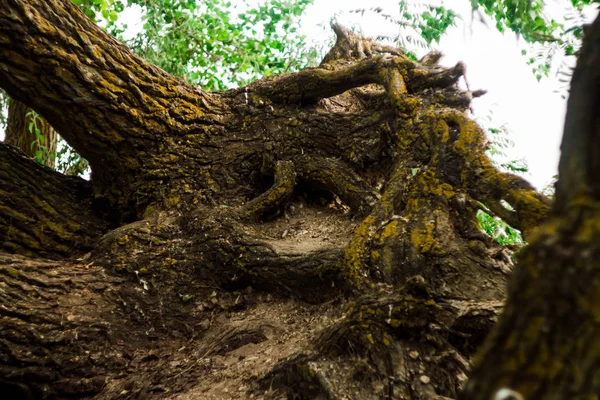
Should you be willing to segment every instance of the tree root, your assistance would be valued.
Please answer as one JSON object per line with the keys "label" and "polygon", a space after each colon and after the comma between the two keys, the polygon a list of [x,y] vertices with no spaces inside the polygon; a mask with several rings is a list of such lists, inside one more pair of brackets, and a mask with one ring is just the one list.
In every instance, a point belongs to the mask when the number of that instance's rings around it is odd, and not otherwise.
{"label": "tree root", "polygon": [[282,210],[287,202],[292,197],[296,183],[296,173],[294,165],[291,161],[278,161],[275,166],[275,171],[274,182],[271,188],[261,195],[245,204],[242,210],[242,215],[246,217],[253,218],[263,219],[268,216],[273,215],[278,211]]}

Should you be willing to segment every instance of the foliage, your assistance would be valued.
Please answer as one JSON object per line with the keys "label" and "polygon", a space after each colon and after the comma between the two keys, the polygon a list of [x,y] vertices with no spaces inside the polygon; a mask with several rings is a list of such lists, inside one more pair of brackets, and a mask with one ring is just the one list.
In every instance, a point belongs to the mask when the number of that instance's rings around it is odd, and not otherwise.
{"label": "foliage", "polygon": [[398,27],[398,33],[392,37],[384,36],[380,36],[375,39],[380,40],[385,40],[390,41],[407,52],[410,58],[416,59],[415,51],[419,49],[429,48],[434,43],[439,43],[441,38],[448,28],[456,24],[456,20],[460,18],[458,14],[451,9],[426,3],[400,0],[398,4],[399,7],[398,18],[392,16],[379,7],[374,7],[366,9],[356,9],[351,12],[363,14],[364,16],[365,12],[371,12],[381,16],[385,20],[392,23]]}
{"label": "foliage", "polygon": [[119,0],[72,0],[72,2],[80,7],[85,12],[87,16],[96,21],[98,20],[100,16],[112,26],[116,23],[119,13],[123,11],[125,7],[123,2]]}
{"label": "foliage", "polygon": [[[184,78],[190,82],[207,90],[219,90],[240,85],[264,76],[302,69],[315,60],[316,51],[306,50],[305,37],[299,34],[299,18],[311,0],[266,0],[252,7],[249,0],[238,1],[234,4],[225,0],[207,0],[200,3],[195,0],[105,0],[72,0],[89,14],[102,21],[107,31],[122,39],[139,55],[170,73]],[[142,13],[143,29],[131,38],[125,38],[127,25],[119,21],[120,13],[130,6],[138,6]]]}
{"label": "foliage", "polygon": [[[478,20],[486,25],[490,19],[499,32],[511,31],[530,45],[529,49],[522,50],[522,54],[527,57],[527,62],[538,80],[550,74],[553,69],[551,64],[557,55],[576,56],[585,32],[586,12],[592,4],[599,4],[600,0],[574,0],[562,3],[562,13],[557,19],[551,16],[544,0],[470,0],[473,16],[479,16]],[[398,27],[398,34],[393,37],[379,37],[392,41],[414,56],[414,51],[420,48],[428,48],[445,34],[448,28],[454,25],[462,17],[452,9],[439,2],[415,2],[404,0],[399,0],[398,18],[392,16],[379,7],[353,10],[360,13],[374,12]],[[566,75],[565,82],[570,78],[570,67],[567,61],[556,71],[560,75]]]}
{"label": "foliage", "polygon": [[[531,66],[538,80],[549,75],[552,65],[552,59],[558,54],[573,56],[577,54],[583,38],[586,18],[584,13],[585,7],[600,1],[596,0],[572,0],[563,4],[564,11],[559,20],[552,18],[547,11],[544,0],[471,0],[471,5],[475,13],[481,10],[495,20],[495,27],[501,32],[511,30],[527,42],[534,45],[529,51],[523,49],[522,54],[528,56],[528,62]],[[563,70],[558,72],[564,73],[564,65]]]}
{"label": "foliage", "polygon": [[[231,3],[218,0],[211,0],[204,3],[203,8],[186,11],[180,10],[171,10],[171,15],[157,12],[156,6],[148,7],[144,15],[144,34],[136,37],[131,43],[132,49],[145,58],[166,70],[208,90],[218,90],[240,85],[264,76],[302,69],[308,65],[314,53],[304,53],[305,38],[298,33],[299,25],[299,17],[311,0],[292,1],[288,0],[269,0],[254,8],[249,8],[247,2],[240,3],[246,10],[235,15],[235,11],[238,6],[231,8]],[[159,3],[168,3],[173,0],[153,0]]]}
{"label": "foliage", "polygon": [[478,123],[486,130],[489,141],[487,153],[496,166],[502,170],[517,174],[526,174],[529,170],[525,159],[516,159],[509,157],[506,151],[514,146],[514,141],[510,138],[511,134],[506,124],[495,126],[493,123],[493,112],[491,109],[488,115],[483,117],[477,118]]}
{"label": "foliage", "polygon": [[487,234],[493,238],[499,243],[503,245],[520,244],[525,244],[525,243],[519,231],[506,224],[503,220],[497,217],[493,217],[483,210],[479,210],[477,214],[477,219],[482,230]]}
{"label": "foliage", "polygon": [[555,193],[555,186],[558,180],[558,175],[554,175],[550,181],[550,182],[545,185],[542,189],[541,192],[548,197],[552,199],[554,199]]}
{"label": "foliage", "polygon": [[35,148],[35,160],[39,163],[43,165],[47,165],[48,160],[54,159],[55,155],[51,153],[46,142],[45,144],[45,139],[41,132],[40,125],[42,123],[41,118],[38,113],[32,110],[29,110],[26,115],[26,119],[30,121],[27,128],[29,132],[35,134],[35,140],[29,145],[33,151]]}
{"label": "foliage", "polygon": [[29,132],[35,134],[35,140],[30,144],[31,149],[35,149],[35,155],[34,159],[40,164],[53,167],[47,164],[49,160],[55,160],[54,169],[64,174],[68,175],[83,176],[88,170],[88,163],[65,142],[61,137],[57,135],[58,142],[56,147],[59,151],[49,150],[52,147],[45,143],[45,139],[41,132],[40,125],[42,123],[41,116],[33,110],[29,110],[26,115],[27,120],[30,121],[27,128]]}
{"label": "foliage", "polygon": [[[513,147],[514,143],[510,138],[510,132],[505,124],[498,126],[493,126],[492,122],[493,118],[493,111],[490,111],[488,115],[477,120],[483,126],[486,131],[489,142],[487,153],[492,161],[499,169],[516,174],[524,174],[528,172],[528,167],[525,160],[510,158],[507,153],[508,149]],[[482,230],[487,234],[495,239],[501,244],[525,244],[519,231],[513,228],[497,217],[493,217],[485,211],[489,210],[480,209],[477,214],[477,219]]]}
{"label": "foliage", "polygon": [[59,136],[58,138],[55,169],[60,172],[66,175],[79,176],[83,176],[90,173],[88,162],[72,149],[66,142],[66,141]]}

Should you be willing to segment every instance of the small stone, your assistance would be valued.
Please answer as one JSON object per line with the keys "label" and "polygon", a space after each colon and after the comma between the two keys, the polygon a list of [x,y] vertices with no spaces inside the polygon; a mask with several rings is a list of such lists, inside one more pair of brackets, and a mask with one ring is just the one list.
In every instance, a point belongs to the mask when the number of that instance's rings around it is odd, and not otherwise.
{"label": "small stone", "polygon": [[420,378],[420,381],[424,384],[428,384],[430,382],[430,378],[428,376],[424,375],[423,374]]}
{"label": "small stone", "polygon": [[415,360],[419,357],[419,353],[416,351],[413,351],[409,352],[409,357],[414,360]]}
{"label": "small stone", "polygon": [[205,319],[199,323],[198,326],[201,330],[205,330],[209,329],[210,325],[210,321],[209,319]]}

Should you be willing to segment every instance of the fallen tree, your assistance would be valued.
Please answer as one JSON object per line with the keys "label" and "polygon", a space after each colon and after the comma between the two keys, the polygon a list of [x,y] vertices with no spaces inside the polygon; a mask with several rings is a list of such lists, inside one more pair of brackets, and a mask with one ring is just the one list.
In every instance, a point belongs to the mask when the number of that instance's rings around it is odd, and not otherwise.
{"label": "fallen tree", "polygon": [[[201,91],[147,63],[98,28],[67,0],[7,0],[0,5],[0,85],[11,97],[36,110],[91,164],[91,181],[60,175],[30,161],[5,144],[0,145],[0,299],[0,391],[12,398],[96,397],[101,398],[184,398],[202,393],[205,398],[281,397],[285,393],[303,398],[455,398],[465,383],[472,356],[495,322],[506,293],[505,282],[514,266],[512,251],[480,232],[475,215],[482,207],[521,231],[526,239],[540,240],[535,231],[548,212],[550,202],[519,177],[498,171],[486,156],[485,134],[465,113],[472,99],[484,91],[462,91],[456,83],[465,75],[465,66],[440,67],[435,52],[416,63],[399,51],[360,37],[334,24],[337,41],[319,67],[262,79],[242,88],[215,93]],[[485,378],[492,390],[499,390],[493,380]],[[564,211],[555,205],[557,219]]]}

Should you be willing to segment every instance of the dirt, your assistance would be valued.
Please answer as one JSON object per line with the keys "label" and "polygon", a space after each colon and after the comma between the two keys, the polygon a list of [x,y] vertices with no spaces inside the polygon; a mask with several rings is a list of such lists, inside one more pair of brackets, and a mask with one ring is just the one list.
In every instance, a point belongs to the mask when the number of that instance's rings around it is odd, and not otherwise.
{"label": "dirt", "polygon": [[302,254],[332,247],[345,247],[356,224],[353,216],[349,213],[349,209],[336,198],[329,202],[321,198],[317,204],[307,204],[302,198],[298,198],[288,206],[282,218],[278,218],[274,220],[246,225],[245,229],[254,235],[263,237],[265,242],[272,246],[277,253]]}
{"label": "dirt", "polygon": [[199,377],[198,383],[183,393],[171,398],[178,400],[207,399],[278,399],[285,398],[284,394],[271,390],[256,392],[255,382],[266,375],[281,360],[302,352],[306,354],[310,352],[311,346],[323,327],[329,325],[334,320],[342,317],[340,303],[311,306],[288,300],[266,301],[242,312],[231,314],[210,329],[207,335],[217,338],[211,346],[218,346],[226,337],[230,337],[232,330],[242,336],[241,331],[254,330],[264,334],[263,338],[244,344],[240,342],[241,346],[222,349],[221,354],[208,355],[203,363],[209,363],[212,368],[204,375]]}
{"label": "dirt", "polygon": [[[228,291],[215,287],[206,289],[206,293],[196,293],[194,303],[187,306],[194,308],[195,321],[186,320],[185,324],[193,325],[176,334],[171,330],[158,334],[159,339],[153,344],[137,351],[129,363],[130,369],[137,371],[132,375],[112,376],[99,399],[127,399],[160,398],[177,400],[206,399],[263,399],[267,400],[288,398],[277,390],[259,389],[256,383],[269,374],[279,362],[300,354],[312,355],[313,345],[325,327],[330,327],[343,318],[348,306],[343,298],[339,297],[322,304],[311,304],[259,291],[250,286],[241,290]],[[334,201],[308,204],[301,198],[296,198],[281,217],[271,221],[242,225],[247,232],[272,246],[277,253],[303,254],[329,247],[343,248],[356,224],[346,207]]]}
{"label": "dirt", "polygon": [[[256,303],[242,311],[222,314],[206,333],[202,342],[211,344],[202,363],[212,366],[207,373],[198,378],[198,382],[184,393],[171,397],[177,400],[206,399],[285,399],[285,395],[274,390],[258,391],[255,383],[269,373],[278,362],[298,354],[310,354],[314,343],[324,327],[331,326],[335,320],[341,320],[347,307],[341,298],[318,306],[286,299],[274,299],[270,293],[252,293],[252,288],[247,288],[245,293],[249,303]],[[277,253],[303,254],[331,247],[344,247],[356,224],[346,207],[335,199],[330,202],[322,201],[318,204],[308,204],[301,198],[297,198],[286,210],[282,218],[271,221],[246,225],[247,232],[262,237]]]}

